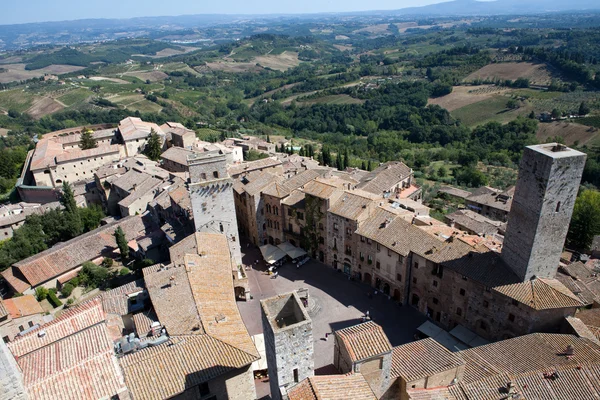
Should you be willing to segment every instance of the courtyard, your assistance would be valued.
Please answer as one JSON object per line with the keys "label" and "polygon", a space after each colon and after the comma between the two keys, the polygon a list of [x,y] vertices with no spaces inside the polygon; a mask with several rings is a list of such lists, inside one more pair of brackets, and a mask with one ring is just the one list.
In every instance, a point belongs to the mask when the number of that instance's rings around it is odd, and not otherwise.
{"label": "courtyard", "polygon": [[[346,275],[315,260],[311,260],[299,268],[290,262],[278,269],[278,275],[275,279],[267,274],[267,268],[258,249],[243,245],[243,264],[254,266],[247,272],[252,300],[237,303],[245,323],[251,336],[263,333],[259,300],[303,288],[308,289],[310,298],[308,309],[312,322],[313,330],[315,374],[337,373],[333,367],[334,342],[333,337],[326,338],[326,334],[361,322],[361,317],[368,311],[372,320],[382,326],[392,345],[396,346],[412,341],[417,328],[427,319],[416,310],[408,306],[402,306],[382,294],[368,296],[374,290],[363,283],[349,280]],[[265,394],[262,385],[258,384],[257,389],[258,398]],[[268,394],[268,384],[266,388]]]}

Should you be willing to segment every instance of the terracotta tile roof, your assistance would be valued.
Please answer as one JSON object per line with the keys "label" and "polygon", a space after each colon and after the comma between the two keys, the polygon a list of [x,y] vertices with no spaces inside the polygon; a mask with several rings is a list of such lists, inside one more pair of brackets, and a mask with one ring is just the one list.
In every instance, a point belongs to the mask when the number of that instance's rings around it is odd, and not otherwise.
{"label": "terracotta tile roof", "polygon": [[40,314],[44,312],[41,306],[33,295],[23,295],[25,296],[16,297],[9,299],[4,300],[5,305],[10,314],[13,319],[32,315],[36,314]]}
{"label": "terracotta tile roof", "polygon": [[379,197],[370,193],[358,190],[354,190],[352,191],[345,191],[330,207],[328,211],[339,216],[355,221],[364,213],[367,213],[377,205],[376,201]]}
{"label": "terracotta tile roof", "polygon": [[151,330],[152,323],[159,321],[153,309],[133,314],[133,321],[135,330],[137,334],[140,338],[146,337]]}
{"label": "terracotta tile roof", "polygon": [[[19,336],[13,341],[8,344],[10,350],[16,357],[20,357],[66,337],[86,328],[99,323],[105,321],[105,316],[100,299],[98,298],[81,304],[65,311],[57,318],[22,336]],[[46,333],[42,337],[37,334],[42,331]]]}
{"label": "terracotta tile roof", "polygon": [[[205,333],[200,320],[185,269],[182,265],[177,267],[172,264],[167,266],[157,265],[148,267],[143,270],[144,278],[149,295],[156,313],[161,324],[166,328],[169,335],[195,335]],[[177,302],[172,300],[177,298]]]}
{"label": "terracotta tile roof", "polygon": [[340,197],[343,193],[341,184],[338,186],[334,185],[330,182],[320,178],[318,178],[305,184],[303,188],[303,192],[317,198],[324,199],[332,199],[334,200]]}
{"label": "terracotta tile roof", "polygon": [[119,205],[124,207],[128,207],[135,202],[150,192],[158,193],[159,187],[164,181],[151,177],[135,187],[126,198],[125,198],[118,203]]}
{"label": "terracotta tile roof", "polygon": [[165,134],[162,130],[157,124],[143,121],[139,118],[133,117],[129,117],[119,122],[118,130],[125,141],[129,141],[142,138],[147,138],[150,134],[152,129],[158,134],[165,137]]}
{"label": "terracotta tile roof", "polygon": [[300,188],[309,182],[315,179],[324,175],[325,171],[319,170],[307,170],[293,176],[282,183],[283,186],[290,191]]}
{"label": "terracotta tile roof", "polygon": [[442,241],[420,229],[397,215],[382,208],[378,207],[364,221],[360,223],[356,233],[360,235],[375,241],[397,253],[406,256],[412,251],[422,256],[433,248],[441,249],[444,245]]}
{"label": "terracotta tile roof", "polygon": [[354,362],[366,359],[392,351],[392,347],[387,337],[380,326],[370,321],[347,328],[335,331],[336,336],[346,348],[352,361]]}
{"label": "terracotta tile roof", "polygon": [[35,171],[56,166],[55,157],[63,153],[64,151],[62,144],[52,138],[48,138],[46,139],[42,139],[37,143],[31,160],[30,167],[31,171]]}
{"label": "terracotta tile roof", "polygon": [[586,267],[586,265],[580,261],[578,261],[567,265],[561,265],[559,269],[565,274],[569,276],[574,279],[584,280],[589,278],[593,276],[592,269]]}
{"label": "terracotta tile roof", "polygon": [[412,175],[412,171],[408,166],[401,162],[388,162],[374,170],[365,176],[357,186],[357,188],[377,195],[381,195],[385,192],[393,188],[403,180]]}
{"label": "terracotta tile roof", "polygon": [[185,186],[179,186],[173,190],[169,190],[169,196],[172,201],[180,207],[191,212],[192,208],[191,200],[189,192]]}
{"label": "terracotta tile roof", "polygon": [[120,149],[120,146],[115,144],[116,145],[109,145],[99,146],[95,148],[84,150],[68,150],[61,154],[56,156],[56,162],[57,164],[74,161],[75,160],[84,159],[106,155],[110,154],[119,153]]}
{"label": "terracotta tile roof", "polygon": [[114,356],[113,345],[109,338],[106,324],[99,323],[53,342],[26,355],[18,358],[18,363],[23,372],[23,379],[30,398],[43,400],[48,399],[93,399],[108,398],[125,389],[123,376]]}
{"label": "terracotta tile roof", "polygon": [[247,192],[251,197],[258,194],[271,183],[277,183],[281,182],[282,178],[268,171],[255,171],[244,175],[243,177],[239,177],[234,183],[233,188],[238,193]]}
{"label": "terracotta tile roof", "polygon": [[600,308],[591,308],[593,309],[582,310],[577,313],[576,316],[578,318],[582,321],[589,326],[600,327]]}
{"label": "terracotta tile roof", "polygon": [[131,169],[121,176],[115,177],[115,179],[111,181],[111,184],[116,187],[127,193],[132,192],[133,188],[144,183],[147,180],[152,178],[151,175],[144,172],[141,172],[134,169]]}
{"label": "terracotta tile roof", "polygon": [[458,224],[467,229],[474,232],[479,235],[488,235],[497,233],[499,229],[505,228],[505,224],[497,221],[494,221],[470,210],[460,210],[445,216],[445,218],[450,222]]}
{"label": "terracotta tile roof", "polygon": [[425,339],[394,347],[392,354],[392,361],[391,376],[394,378],[401,377],[409,382],[439,373],[460,367],[465,364],[461,358],[451,352],[431,338]]}
{"label": "terracotta tile roof", "polygon": [[265,186],[261,192],[262,194],[270,196],[277,198],[282,199],[287,196],[291,193],[287,188],[280,183],[278,182],[270,182],[266,187]]}
{"label": "terracotta tile roof", "polygon": [[10,314],[6,307],[3,299],[1,297],[0,300],[0,318],[2,318]]}
{"label": "terracotta tile roof", "polygon": [[[514,188],[504,191],[486,186],[476,189],[471,195],[467,197],[467,201],[487,206],[505,211],[510,211],[512,203],[512,198],[514,194]],[[500,199],[504,196],[509,198],[505,201]]]}
{"label": "terracotta tile roof", "polygon": [[123,230],[128,241],[140,236],[140,232],[144,232],[146,227],[141,216],[130,216],[103,226],[63,243],[58,244],[51,248],[14,264],[12,268],[5,270],[2,274],[15,290],[20,291],[25,290],[31,286],[35,286],[71,270],[84,263],[99,256],[104,253],[117,247],[113,234],[116,228],[120,226]]}
{"label": "terracotta tile roof", "polygon": [[171,147],[161,154],[161,159],[167,160],[183,165],[187,166],[187,157],[195,152],[176,146]]}
{"label": "terracotta tile roof", "polygon": [[101,294],[103,308],[105,312],[123,316],[129,313],[129,295],[135,293],[140,292],[145,290],[144,282],[143,279],[139,279]]}
{"label": "terracotta tile roof", "polygon": [[180,265],[184,263],[184,258],[185,254],[197,254],[198,246],[196,240],[196,235],[189,235],[179,242],[169,248],[170,261],[176,265]]}
{"label": "terracotta tile roof", "polygon": [[589,339],[599,345],[600,345],[600,341],[598,335],[598,329],[594,327],[589,327],[582,321],[578,318],[574,317],[567,317],[566,321],[571,327],[577,336],[582,337]]}
{"label": "terracotta tile roof", "polygon": [[289,206],[302,208],[302,205],[304,201],[306,196],[304,192],[300,190],[294,190],[289,196],[283,199],[282,204],[288,205]]}
{"label": "terracotta tile roof", "polygon": [[220,340],[244,351],[253,356],[258,357],[258,353],[243,322],[234,297],[233,274],[234,265],[232,263],[226,236],[220,234],[202,233],[196,233],[198,248],[197,254],[185,256],[186,267],[190,284],[202,323],[206,333]]}
{"label": "terracotta tile roof", "polygon": [[408,400],[459,400],[451,393],[450,388],[446,387],[438,387],[440,388],[414,389],[408,389],[407,392],[408,396]]}
{"label": "terracotta tile roof", "polygon": [[172,337],[168,342],[155,347],[151,347],[122,357],[119,361],[124,373],[127,386],[135,399],[154,400],[160,400],[171,397],[188,389],[227,373],[251,364],[256,359],[249,354],[208,335],[188,335]]}
{"label": "terracotta tile roof", "polygon": [[[588,339],[564,334],[547,334],[537,333],[523,336],[465,350],[456,353],[457,356],[463,358],[466,363],[465,373],[461,382],[467,384],[502,373],[513,375],[525,374],[538,371],[548,371],[560,367],[576,367],[580,365],[600,364],[600,347]],[[573,356],[568,357],[564,354],[568,345],[573,346],[574,351]]]}
{"label": "terracotta tile roof", "polygon": [[534,309],[539,310],[574,307],[579,307],[584,305],[572,292],[556,279],[546,279],[539,278],[528,281],[494,288],[494,290],[523,304]]}
{"label": "terracotta tile roof", "polygon": [[235,178],[236,177],[241,174],[249,172],[263,169],[268,168],[272,168],[278,166],[282,164],[279,160],[269,157],[254,161],[246,162],[239,164],[233,165],[228,168],[229,175]]}
{"label": "terracotta tile roof", "polygon": [[356,400],[376,400],[377,398],[361,373],[351,373],[344,375],[324,375],[311,377],[304,380],[288,391],[289,400],[345,400],[349,399]]}
{"label": "terracotta tile roof", "polygon": [[456,188],[449,186],[443,186],[437,191],[439,192],[448,194],[457,197],[465,199],[471,195],[472,193],[468,191]]}

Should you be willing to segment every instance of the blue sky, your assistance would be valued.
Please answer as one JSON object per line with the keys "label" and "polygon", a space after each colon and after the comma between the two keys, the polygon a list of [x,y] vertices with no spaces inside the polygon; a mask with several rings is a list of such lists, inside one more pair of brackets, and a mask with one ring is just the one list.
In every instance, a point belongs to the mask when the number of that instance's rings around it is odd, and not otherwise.
{"label": "blue sky", "polygon": [[357,11],[395,9],[436,3],[444,0],[373,0],[369,1],[361,0],[304,0],[300,1],[282,0],[187,0],[183,1],[151,0],[19,0],[3,0],[2,12],[0,12],[0,24],[10,24],[49,21],[58,21],[91,18],[127,18],[145,16],[152,16],[219,13],[226,14],[302,13]]}

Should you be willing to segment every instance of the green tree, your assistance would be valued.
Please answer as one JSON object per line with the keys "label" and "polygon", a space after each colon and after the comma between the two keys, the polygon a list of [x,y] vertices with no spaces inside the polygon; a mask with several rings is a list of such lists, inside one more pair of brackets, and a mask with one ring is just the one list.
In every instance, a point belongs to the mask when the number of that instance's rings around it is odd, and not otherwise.
{"label": "green tree", "polygon": [[507,102],[506,107],[509,109],[515,109],[519,108],[519,103],[514,99],[509,99]]}
{"label": "green tree", "polygon": [[437,171],[437,176],[441,178],[443,178],[447,176],[448,172],[447,168],[443,165],[439,167]]}
{"label": "green tree", "polygon": [[562,114],[561,111],[555,108],[555,109],[552,110],[551,114],[552,118],[556,119],[560,117],[561,117]]}
{"label": "green tree", "polygon": [[62,186],[62,195],[60,201],[64,208],[67,213],[77,213],[77,207],[73,190],[69,182],[65,181]]}
{"label": "green tree", "polygon": [[97,228],[100,224],[105,215],[101,207],[97,205],[93,204],[88,207],[84,208],[79,208],[78,210],[84,232],[88,232],[92,230]]}
{"label": "green tree", "polygon": [[147,142],[144,149],[144,154],[150,159],[154,161],[158,161],[162,152],[162,145],[160,137],[154,129],[151,129],[151,133]]}
{"label": "green tree", "polygon": [[125,234],[121,227],[120,226],[115,230],[114,235],[118,248],[119,248],[122,260],[127,260],[129,257],[129,249],[125,235]]}
{"label": "green tree", "polygon": [[344,165],[344,169],[349,167],[349,155],[348,148],[345,148],[343,160]]}
{"label": "green tree", "polygon": [[93,136],[93,131],[89,129],[84,128],[82,133],[81,136],[80,147],[83,151],[84,150],[95,148],[97,147],[97,143],[95,138]]}
{"label": "green tree", "polygon": [[338,151],[336,158],[336,166],[338,170],[342,171],[345,169],[342,154]]}
{"label": "green tree", "polygon": [[579,108],[578,113],[581,117],[590,113],[590,108],[585,101],[582,101]]}
{"label": "green tree", "polygon": [[567,238],[568,244],[577,249],[584,250],[588,250],[591,246],[594,236],[600,235],[600,192],[592,190],[583,190],[576,200]]}

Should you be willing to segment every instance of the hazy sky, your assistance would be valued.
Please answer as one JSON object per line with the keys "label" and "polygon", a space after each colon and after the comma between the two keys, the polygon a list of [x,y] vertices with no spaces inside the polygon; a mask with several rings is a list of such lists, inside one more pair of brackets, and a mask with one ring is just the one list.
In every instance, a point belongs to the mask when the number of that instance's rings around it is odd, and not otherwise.
{"label": "hazy sky", "polygon": [[225,14],[305,13],[353,11],[396,9],[435,3],[448,0],[304,0],[298,1],[282,0],[141,0],[10,0],[2,0],[2,10],[0,14],[0,24],[11,24],[32,22],[69,20],[91,18],[127,18],[143,16],[153,16],[220,13]]}

